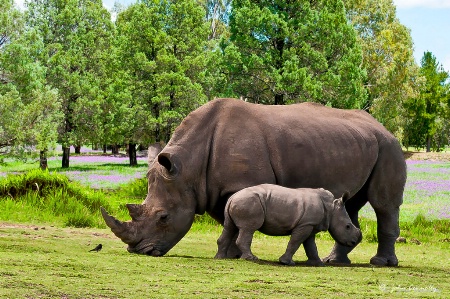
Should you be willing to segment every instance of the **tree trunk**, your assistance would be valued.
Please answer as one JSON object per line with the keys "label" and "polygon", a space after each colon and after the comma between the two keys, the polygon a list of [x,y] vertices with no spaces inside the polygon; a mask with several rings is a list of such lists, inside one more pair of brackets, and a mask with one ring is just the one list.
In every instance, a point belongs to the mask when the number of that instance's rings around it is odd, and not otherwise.
{"label": "tree trunk", "polygon": [[274,104],[277,105],[284,105],[284,99],[283,94],[276,94],[275,96],[275,100]]}
{"label": "tree trunk", "polygon": [[80,154],[81,152],[81,145],[76,145],[75,148],[75,154]]}
{"label": "tree trunk", "polygon": [[128,151],[130,163],[130,166],[137,166],[136,146],[136,144],[134,143],[129,143],[128,147]]}
{"label": "tree trunk", "polygon": [[119,153],[119,146],[117,145],[112,145],[112,154],[114,155],[118,155]]}
{"label": "tree trunk", "polygon": [[62,150],[63,150],[62,164],[62,168],[69,168],[70,149],[70,145],[69,147],[63,146]]}
{"label": "tree trunk", "polygon": [[107,150],[107,146],[105,143],[103,146],[103,154],[106,154]]}
{"label": "tree trunk", "polygon": [[42,170],[46,170],[48,169],[47,156],[47,150],[41,150],[40,153],[40,167]]}
{"label": "tree trunk", "polygon": [[431,136],[427,136],[426,152],[430,152],[431,150]]}

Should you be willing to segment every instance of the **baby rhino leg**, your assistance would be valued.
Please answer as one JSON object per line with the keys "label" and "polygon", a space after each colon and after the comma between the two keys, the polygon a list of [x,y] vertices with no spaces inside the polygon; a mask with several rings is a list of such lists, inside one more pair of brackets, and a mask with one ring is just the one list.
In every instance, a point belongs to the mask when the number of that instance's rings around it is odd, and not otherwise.
{"label": "baby rhino leg", "polygon": [[307,262],[305,262],[309,265],[314,266],[324,266],[324,264],[321,259],[320,259],[315,241],[315,234],[313,234],[305,240],[303,244],[304,246],[305,252],[308,258]]}
{"label": "baby rhino leg", "polygon": [[251,251],[251,246],[253,235],[255,231],[256,230],[251,230],[247,229],[243,228],[245,229],[239,229],[239,234],[237,239],[236,242],[237,247],[241,250],[242,254],[241,257],[242,259],[251,260],[258,260],[258,259]]}
{"label": "baby rhino leg", "polygon": [[236,240],[236,244],[239,249],[242,253],[241,258],[249,260],[257,260],[257,258],[251,251],[251,247],[253,236],[256,230],[260,229],[264,223],[265,217],[263,208],[262,208],[260,200],[256,198],[256,199],[246,201],[245,199],[241,202],[237,199],[234,206],[233,204],[229,210],[230,216],[239,231],[238,236]]}
{"label": "baby rhino leg", "polygon": [[293,256],[298,249],[301,244],[311,235],[313,228],[310,226],[302,226],[304,227],[299,226],[301,227],[296,227],[292,232],[286,251],[279,259],[280,263],[287,265],[295,265],[295,264],[292,259]]}

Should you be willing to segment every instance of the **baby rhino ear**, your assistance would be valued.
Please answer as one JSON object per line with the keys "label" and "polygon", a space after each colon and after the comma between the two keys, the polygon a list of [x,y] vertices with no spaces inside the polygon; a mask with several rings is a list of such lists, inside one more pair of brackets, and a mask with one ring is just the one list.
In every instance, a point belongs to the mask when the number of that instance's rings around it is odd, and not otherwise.
{"label": "baby rhino ear", "polygon": [[335,199],[333,202],[333,206],[336,210],[336,208],[341,208],[345,205],[344,204],[343,198],[337,198],[339,199]]}

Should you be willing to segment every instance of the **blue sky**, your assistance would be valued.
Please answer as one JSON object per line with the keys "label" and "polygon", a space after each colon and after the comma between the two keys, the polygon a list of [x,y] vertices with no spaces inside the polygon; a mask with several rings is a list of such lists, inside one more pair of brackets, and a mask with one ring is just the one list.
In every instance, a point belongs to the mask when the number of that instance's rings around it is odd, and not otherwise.
{"label": "blue sky", "polygon": [[414,55],[416,60],[419,65],[424,52],[428,51],[432,52],[437,59],[443,66],[446,71],[450,72],[450,0],[393,0],[397,7],[397,16],[402,24],[411,29],[411,34],[414,44]]}
{"label": "blue sky", "polygon": [[[411,34],[414,44],[414,56],[418,65],[425,51],[430,51],[444,67],[446,71],[450,72],[450,0],[393,0],[397,8],[397,15],[401,23],[411,30]],[[136,2],[134,0],[103,0],[104,6],[111,9],[115,1],[125,5]],[[24,0],[14,0],[18,3],[23,3]]]}

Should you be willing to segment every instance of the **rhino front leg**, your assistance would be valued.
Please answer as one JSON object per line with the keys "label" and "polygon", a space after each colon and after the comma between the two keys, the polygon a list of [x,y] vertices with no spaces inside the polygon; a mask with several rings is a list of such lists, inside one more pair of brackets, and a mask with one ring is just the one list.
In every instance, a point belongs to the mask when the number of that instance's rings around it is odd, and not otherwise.
{"label": "rhino front leg", "polygon": [[292,232],[291,237],[288,243],[286,251],[279,259],[279,262],[285,265],[289,265],[291,266],[295,265],[295,264],[292,258],[302,243],[311,235],[313,228],[310,226],[305,227],[303,226],[304,227],[299,227],[295,228]]}
{"label": "rhino front leg", "polygon": [[253,235],[255,231],[253,230],[240,229],[239,232],[238,238],[236,240],[236,244],[237,246],[240,250],[242,252],[241,259],[252,260],[258,260],[258,259],[251,251],[251,245],[253,237]]}
{"label": "rhino front leg", "polygon": [[[234,225],[225,225],[221,235],[217,240],[218,250],[217,254],[215,256],[216,259],[222,259],[230,257],[228,253],[231,247],[237,248],[235,241],[237,234],[238,230],[237,229]],[[235,256],[231,256],[232,259]]]}
{"label": "rhino front leg", "polygon": [[307,238],[303,244],[304,246],[305,252],[308,258],[307,262],[305,262],[309,265],[314,266],[324,266],[324,264],[321,259],[320,259],[315,241],[315,234],[313,234],[308,238]]}

